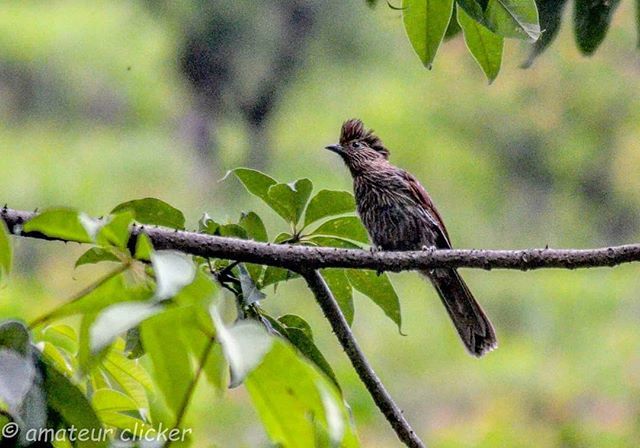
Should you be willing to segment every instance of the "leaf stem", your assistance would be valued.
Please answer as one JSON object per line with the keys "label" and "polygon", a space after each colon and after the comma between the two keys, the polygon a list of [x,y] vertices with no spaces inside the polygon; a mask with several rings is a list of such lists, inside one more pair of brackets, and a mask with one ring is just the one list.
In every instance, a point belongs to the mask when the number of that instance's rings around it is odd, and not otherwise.
{"label": "leaf stem", "polygon": [[40,325],[47,323],[64,307],[80,300],[88,294],[97,289],[111,279],[125,271],[130,267],[130,263],[126,262],[106,275],[96,282],[90,285],[74,295],[73,297],[57,307],[32,321],[28,327],[31,330]]}
{"label": "leaf stem", "polygon": [[[176,416],[176,421],[174,425],[174,429],[179,429],[182,423],[199,379],[202,374],[205,365],[215,342],[215,338],[210,336],[208,341],[199,360],[198,366],[196,372],[187,389],[184,397]],[[168,438],[163,448],[167,448],[171,445],[172,439]]]}

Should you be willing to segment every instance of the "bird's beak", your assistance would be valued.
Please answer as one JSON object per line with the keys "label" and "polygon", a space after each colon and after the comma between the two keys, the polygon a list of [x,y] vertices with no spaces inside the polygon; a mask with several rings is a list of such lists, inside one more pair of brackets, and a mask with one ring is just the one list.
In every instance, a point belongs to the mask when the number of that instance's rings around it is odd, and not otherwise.
{"label": "bird's beak", "polygon": [[338,154],[342,154],[343,152],[343,147],[339,144],[335,144],[327,146],[324,148]]}

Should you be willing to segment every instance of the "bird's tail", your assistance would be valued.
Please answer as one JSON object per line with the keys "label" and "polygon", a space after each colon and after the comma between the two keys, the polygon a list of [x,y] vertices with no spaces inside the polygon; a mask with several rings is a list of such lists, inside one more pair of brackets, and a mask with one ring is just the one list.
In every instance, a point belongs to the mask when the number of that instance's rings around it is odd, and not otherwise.
{"label": "bird's tail", "polygon": [[455,269],[436,269],[432,271],[422,271],[422,274],[429,278],[436,289],[466,348],[474,356],[479,357],[492,350],[497,348],[497,340],[493,326],[463,280]]}

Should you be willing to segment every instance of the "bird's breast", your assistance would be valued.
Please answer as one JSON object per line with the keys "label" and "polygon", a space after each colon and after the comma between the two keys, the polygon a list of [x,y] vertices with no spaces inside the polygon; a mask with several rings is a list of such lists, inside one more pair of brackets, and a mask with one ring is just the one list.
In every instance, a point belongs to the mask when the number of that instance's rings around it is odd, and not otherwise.
{"label": "bird's breast", "polygon": [[394,181],[382,182],[368,182],[362,179],[353,181],[356,199],[357,209],[362,221],[370,236],[372,244],[385,250],[416,250],[426,246],[434,245],[435,236],[433,235],[427,214],[423,207],[415,202],[407,189],[401,185],[395,185]]}

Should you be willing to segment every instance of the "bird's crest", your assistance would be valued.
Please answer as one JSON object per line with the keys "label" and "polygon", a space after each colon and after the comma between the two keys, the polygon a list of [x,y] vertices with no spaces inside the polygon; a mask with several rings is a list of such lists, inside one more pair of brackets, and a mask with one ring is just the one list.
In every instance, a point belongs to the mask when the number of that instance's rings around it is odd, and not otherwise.
{"label": "bird's crest", "polygon": [[387,159],[389,155],[389,150],[384,145],[379,137],[375,135],[373,130],[369,129],[366,129],[362,121],[358,119],[350,119],[343,123],[340,138],[340,145],[345,146],[350,142],[355,140],[364,142],[371,148],[383,154]]}

